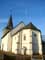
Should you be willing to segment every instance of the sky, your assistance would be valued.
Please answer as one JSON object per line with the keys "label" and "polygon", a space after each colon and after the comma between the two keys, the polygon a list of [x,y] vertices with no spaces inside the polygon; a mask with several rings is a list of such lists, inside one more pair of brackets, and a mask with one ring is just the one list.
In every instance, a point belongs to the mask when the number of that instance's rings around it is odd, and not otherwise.
{"label": "sky", "polygon": [[26,24],[30,23],[31,22],[38,28],[41,30],[43,36],[44,34],[45,36],[45,0],[0,0],[0,39],[2,35],[2,31],[7,24],[8,20],[9,20],[10,14],[12,14],[13,22],[14,26],[15,26],[21,21],[22,21]]}

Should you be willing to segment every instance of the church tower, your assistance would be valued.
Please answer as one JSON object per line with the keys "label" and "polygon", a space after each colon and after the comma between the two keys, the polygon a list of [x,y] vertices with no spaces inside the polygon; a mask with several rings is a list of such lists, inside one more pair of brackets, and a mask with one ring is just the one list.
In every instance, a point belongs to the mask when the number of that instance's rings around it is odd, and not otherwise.
{"label": "church tower", "polygon": [[4,36],[10,31],[13,29],[12,17],[12,15],[10,15],[10,17],[6,27],[3,29],[3,36]]}

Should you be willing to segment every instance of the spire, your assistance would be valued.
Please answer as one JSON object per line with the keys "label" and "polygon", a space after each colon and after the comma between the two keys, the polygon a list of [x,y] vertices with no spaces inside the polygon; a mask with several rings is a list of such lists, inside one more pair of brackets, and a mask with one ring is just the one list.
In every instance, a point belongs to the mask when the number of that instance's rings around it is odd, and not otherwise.
{"label": "spire", "polygon": [[11,29],[9,30],[13,29],[12,17],[12,16],[11,14],[8,22],[7,27],[7,28]]}
{"label": "spire", "polygon": [[12,16],[11,14],[7,25],[3,30],[3,37],[11,30],[13,29],[12,17]]}

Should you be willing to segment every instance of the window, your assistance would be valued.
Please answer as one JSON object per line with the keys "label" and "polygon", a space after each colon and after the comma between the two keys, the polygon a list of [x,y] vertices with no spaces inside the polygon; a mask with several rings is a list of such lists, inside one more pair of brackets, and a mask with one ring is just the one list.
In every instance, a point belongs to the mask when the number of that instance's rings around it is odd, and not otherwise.
{"label": "window", "polygon": [[24,51],[24,55],[26,55],[27,48],[25,47],[23,47]]}
{"label": "window", "polygon": [[32,32],[32,35],[35,37],[38,35],[34,32]]}
{"label": "window", "polygon": [[35,37],[38,35],[34,34]]}
{"label": "window", "polygon": [[24,40],[26,40],[26,35],[24,35]]}

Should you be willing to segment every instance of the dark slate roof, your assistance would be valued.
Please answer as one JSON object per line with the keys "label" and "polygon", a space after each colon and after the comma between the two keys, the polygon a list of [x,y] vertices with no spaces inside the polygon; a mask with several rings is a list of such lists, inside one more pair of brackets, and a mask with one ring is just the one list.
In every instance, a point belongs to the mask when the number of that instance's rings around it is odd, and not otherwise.
{"label": "dark slate roof", "polygon": [[[34,25],[33,25],[31,21],[30,23],[18,31],[17,31],[14,35],[20,31],[24,29],[30,29],[35,30],[41,32],[40,29],[39,29]],[[7,34],[8,33],[6,33],[2,38]],[[10,32],[9,30],[8,32]]]}
{"label": "dark slate roof", "polygon": [[13,16],[10,16],[7,26],[10,30],[13,29],[12,17]]}
{"label": "dark slate roof", "polygon": [[7,29],[12,30],[13,28],[12,16],[10,14],[9,22],[8,20],[7,26],[2,30],[6,30]]}
{"label": "dark slate roof", "polygon": [[6,27],[5,26],[4,30],[7,29],[11,29],[9,30],[13,29],[13,27],[12,16],[10,14],[10,17]]}
{"label": "dark slate roof", "polygon": [[26,29],[30,29],[41,32],[41,30],[36,27],[36,26],[32,24],[32,22],[29,23],[29,24],[25,26],[14,34],[14,35],[21,31],[21,30]]}
{"label": "dark slate roof", "polygon": [[31,21],[30,23],[23,28],[24,29],[29,29],[36,30],[41,32],[40,29],[38,29],[34,24],[33,25]]}
{"label": "dark slate roof", "polygon": [[[7,35],[8,33],[14,29],[19,25],[22,23],[24,24],[24,22],[22,20],[20,23],[16,25],[13,29],[8,31],[7,33],[6,31],[6,34],[1,37],[1,39]],[[10,29],[9,28],[7,25],[4,30],[6,29]]]}

